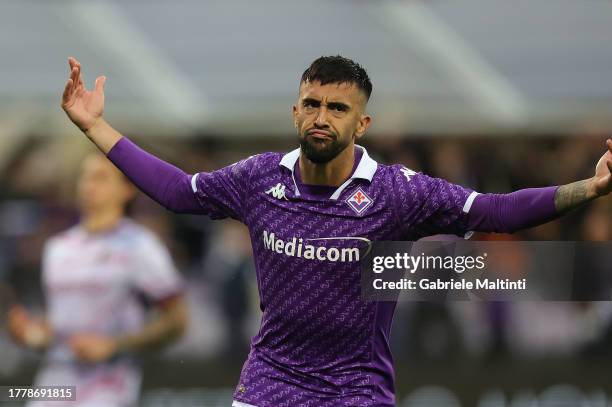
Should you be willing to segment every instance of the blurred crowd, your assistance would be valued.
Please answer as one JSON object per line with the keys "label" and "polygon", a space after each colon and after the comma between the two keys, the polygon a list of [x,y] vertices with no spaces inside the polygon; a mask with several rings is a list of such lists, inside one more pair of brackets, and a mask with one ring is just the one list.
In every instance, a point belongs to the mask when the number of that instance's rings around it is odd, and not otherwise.
{"label": "blurred crowd", "polygon": [[[460,357],[495,358],[582,357],[586,355],[603,356],[612,342],[612,304],[608,302],[588,303],[569,302],[551,303],[508,302],[504,303],[456,302],[436,304],[404,302],[399,304],[393,327],[392,344],[397,365],[420,359],[447,360]],[[250,337],[256,332],[259,321],[259,303],[249,238],[244,226],[232,220],[212,221],[200,216],[174,215],[141,194],[130,206],[131,216],[155,231],[169,247],[179,270],[186,277],[191,320],[187,336],[165,353],[167,358],[215,358],[219,355],[244,361]],[[69,138],[54,139],[31,137],[11,149],[0,164],[0,340],[0,375],[9,376],[22,362],[22,357],[8,337],[3,319],[8,306],[16,301],[41,315],[44,311],[44,298],[40,285],[40,260],[45,240],[78,222],[78,209],[74,203],[74,185],[80,159],[90,147],[86,141]],[[517,137],[503,136],[492,137],[451,138],[439,137],[373,137],[363,143],[371,156],[381,163],[401,163],[410,168],[484,192],[508,192],[522,188],[564,184],[592,176],[595,164],[605,149],[603,135]],[[288,151],[296,147],[293,139],[281,140],[262,137],[254,140],[207,138],[189,140],[161,139],[152,140],[134,137],[143,147],[189,172],[209,171],[262,151]],[[476,239],[560,240],[609,241],[612,237],[612,199],[603,199],[577,210],[558,221],[512,235],[475,235]]]}

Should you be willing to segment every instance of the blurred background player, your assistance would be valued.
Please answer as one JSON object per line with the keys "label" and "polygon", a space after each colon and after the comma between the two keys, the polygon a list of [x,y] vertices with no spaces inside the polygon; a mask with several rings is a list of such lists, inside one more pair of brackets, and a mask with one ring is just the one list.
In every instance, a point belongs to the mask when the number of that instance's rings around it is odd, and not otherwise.
{"label": "blurred background player", "polygon": [[[18,342],[30,348],[47,350],[45,361],[35,380],[36,385],[75,385],[77,402],[69,402],[69,406],[133,406],[137,403],[142,375],[136,357],[138,352],[159,347],[172,341],[184,332],[187,322],[186,306],[182,294],[183,284],[166,248],[152,232],[125,217],[126,206],[135,194],[135,188],[102,154],[88,155],[83,162],[77,188],[81,217],[79,224],[50,239],[45,246],[42,267],[42,280],[47,306],[45,319],[32,317],[22,306],[16,305],[10,311],[8,317],[9,331]],[[42,402],[32,402],[30,406],[48,405]],[[54,401],[47,404],[59,407],[61,403]]]}

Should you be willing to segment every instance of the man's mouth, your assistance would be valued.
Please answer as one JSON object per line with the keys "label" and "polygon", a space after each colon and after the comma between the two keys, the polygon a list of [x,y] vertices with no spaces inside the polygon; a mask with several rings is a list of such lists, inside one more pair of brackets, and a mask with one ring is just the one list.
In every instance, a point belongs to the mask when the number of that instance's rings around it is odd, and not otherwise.
{"label": "man's mouth", "polygon": [[311,129],[313,130],[309,130],[307,134],[311,136],[313,138],[319,140],[331,140],[334,138],[332,133],[328,131],[317,129]]}

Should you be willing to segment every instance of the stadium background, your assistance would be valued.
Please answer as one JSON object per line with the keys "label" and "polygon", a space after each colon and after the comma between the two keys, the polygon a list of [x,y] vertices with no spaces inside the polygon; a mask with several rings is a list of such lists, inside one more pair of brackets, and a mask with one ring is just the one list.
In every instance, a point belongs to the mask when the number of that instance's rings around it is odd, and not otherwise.
{"label": "stadium background", "polygon": [[[66,58],[73,54],[82,62],[88,87],[97,75],[107,75],[105,118],[121,131],[151,151],[189,171],[211,170],[261,151],[287,151],[297,145],[289,114],[303,69],[317,56],[340,53],[365,65],[375,86],[370,108],[375,123],[363,143],[380,162],[394,162],[486,192],[505,192],[520,188],[565,183],[589,177],[612,131],[612,3],[599,0],[551,0],[506,2],[502,0],[370,1],[363,0],[189,1],[67,1],[3,0],[0,4],[0,360],[0,385],[29,383],[41,355],[18,348],[9,340],[4,322],[6,307],[15,299],[42,313],[43,299],[39,284],[39,267],[42,244],[50,236],[78,220],[72,192],[80,158],[92,147],[63,114],[58,103],[68,72]],[[612,396],[610,369],[612,337],[612,304],[608,303],[401,303],[395,316],[392,341],[397,368],[398,406],[603,406]],[[146,358],[142,406],[226,406],[259,319],[256,288],[248,238],[241,226],[231,221],[213,222],[201,217],[172,215],[142,195],[131,208],[135,218],[153,228],[169,246],[182,273],[189,281],[190,327],[186,336],[168,351]],[[482,239],[573,240],[610,241],[612,234],[612,200],[606,199],[575,212],[560,221],[511,236],[476,236]]]}

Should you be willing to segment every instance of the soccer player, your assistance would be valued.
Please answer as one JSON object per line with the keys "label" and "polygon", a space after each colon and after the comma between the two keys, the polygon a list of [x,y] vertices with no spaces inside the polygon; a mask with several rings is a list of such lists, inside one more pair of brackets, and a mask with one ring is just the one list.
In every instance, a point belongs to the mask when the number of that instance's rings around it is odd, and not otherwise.
{"label": "soccer player", "polygon": [[187,174],[140,149],[110,126],[103,118],[105,76],[97,77],[93,91],[87,90],[81,78],[81,65],[74,57],[69,59],[71,73],[63,94],[62,106],[72,121],[142,190],[171,211],[204,214],[214,219],[233,217],[249,226],[263,315],[259,331],[252,340],[250,352],[234,394],[234,406],[394,406],[394,377],[388,339],[395,302],[365,302],[360,299],[359,249],[366,242],[381,240],[413,240],[433,234],[450,233],[462,236],[471,231],[511,232],[549,221],[582,203],[611,192],[612,140],[607,140],[607,151],[598,163],[593,178],[562,186],[522,190],[508,194],[483,194],[416,172],[399,165],[382,165],[373,160],[364,149],[354,143],[366,133],[372,119],[365,109],[373,87],[363,67],[348,59],[337,56],[317,58],[302,75],[292,117],[300,147],[286,154],[263,153],[210,173]]}
{"label": "soccer player", "polygon": [[186,327],[186,307],[182,294],[183,284],[166,248],[152,232],[124,217],[125,206],[134,195],[135,187],[101,154],[97,152],[85,158],[77,187],[77,193],[82,217],[78,225],[50,239],[46,244],[43,256],[42,277],[47,304],[46,318],[41,319],[31,316],[22,306],[16,306],[10,310],[8,318],[9,330],[19,343],[34,349],[47,349],[45,361],[35,380],[36,385],[57,385],[76,386],[76,402],[62,403],[58,401],[32,402],[30,406],[52,406],[125,407],[137,405],[141,376],[136,357],[138,352],[168,343],[179,336]]}

